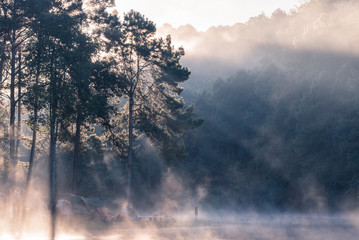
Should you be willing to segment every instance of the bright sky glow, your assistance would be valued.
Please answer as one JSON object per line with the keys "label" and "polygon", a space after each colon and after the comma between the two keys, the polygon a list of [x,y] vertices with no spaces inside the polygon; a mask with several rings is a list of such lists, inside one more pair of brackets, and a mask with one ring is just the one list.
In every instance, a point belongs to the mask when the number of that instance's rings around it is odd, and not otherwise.
{"label": "bright sky glow", "polygon": [[169,23],[174,27],[178,27],[186,24],[190,24],[200,31],[206,31],[210,26],[227,25],[232,25],[239,22],[244,23],[251,17],[259,15],[263,13],[268,16],[271,16],[272,12],[279,8],[287,12],[304,2],[307,0],[116,0],[117,9],[121,14],[130,10],[133,9],[142,13],[146,17],[155,22],[157,26],[161,26],[165,23]]}

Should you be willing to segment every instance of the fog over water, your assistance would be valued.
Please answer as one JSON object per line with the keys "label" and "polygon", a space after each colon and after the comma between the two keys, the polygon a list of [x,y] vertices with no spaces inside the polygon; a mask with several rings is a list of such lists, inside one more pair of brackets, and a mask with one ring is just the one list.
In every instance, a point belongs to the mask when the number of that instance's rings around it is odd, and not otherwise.
{"label": "fog over water", "polygon": [[[113,222],[107,225],[102,222],[92,222],[82,216],[58,219],[58,239],[126,239],[141,240],[214,239],[263,240],[310,239],[316,240],[359,239],[359,210],[358,206],[359,186],[358,120],[359,62],[359,0],[311,0],[288,13],[278,9],[270,16],[261,15],[252,17],[248,22],[227,26],[213,27],[204,32],[198,31],[190,25],[174,28],[168,24],[158,27],[158,35],[163,36],[170,34],[175,47],[183,46],[186,53],[181,62],[192,71],[189,81],[183,84],[186,105],[194,104],[195,112],[204,119],[204,124],[198,129],[193,130],[183,144],[187,152],[185,161],[168,166],[149,139],[143,138],[137,142],[134,179],[135,207],[138,215],[147,220],[159,211],[177,220],[163,225],[148,221],[137,221]],[[37,211],[25,218],[14,205],[19,199],[14,194],[8,203],[0,202],[3,210],[0,214],[0,240],[24,239],[47,239],[49,215],[46,206],[38,206]],[[88,166],[94,166],[116,176],[118,186],[112,182],[100,189],[109,197],[115,191],[124,194],[126,164],[114,162],[115,156],[106,153],[102,164],[89,149]],[[38,204],[46,202],[47,184],[41,184],[41,180],[47,178],[42,171],[46,157],[39,155],[42,160],[35,166],[35,175],[31,199]],[[92,170],[87,175],[92,175],[94,183],[82,179],[84,193],[93,185],[101,185],[103,179]],[[117,211],[125,204],[123,196],[111,200],[109,206]],[[58,154],[65,159],[59,166],[60,171],[68,172],[71,156]],[[69,183],[65,175],[59,178],[59,188],[67,189]],[[103,197],[98,193],[91,193],[90,198]],[[24,173],[19,173],[19,182],[23,181]],[[20,236],[19,225],[26,234]],[[200,211],[197,217],[194,211],[197,206]]]}

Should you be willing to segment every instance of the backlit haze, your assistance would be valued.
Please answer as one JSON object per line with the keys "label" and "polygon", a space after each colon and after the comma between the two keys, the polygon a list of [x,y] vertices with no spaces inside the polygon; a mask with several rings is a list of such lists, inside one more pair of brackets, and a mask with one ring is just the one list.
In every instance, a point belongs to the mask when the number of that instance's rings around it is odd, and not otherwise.
{"label": "backlit haze", "polygon": [[[172,43],[176,48],[183,46],[185,53],[180,63],[191,71],[189,79],[182,84],[183,92],[178,88],[186,107],[193,104],[194,114],[204,120],[203,124],[177,139],[179,148],[185,149],[180,161],[167,162],[167,156],[174,156],[173,150],[161,149],[140,131],[136,140],[133,168],[121,154],[108,149],[108,135],[102,135],[100,126],[90,123],[83,132],[84,144],[78,194],[81,198],[72,208],[90,213],[59,217],[57,239],[174,240],[264,239],[273,240],[299,239],[332,240],[357,240],[359,233],[359,74],[359,0],[115,0],[117,11],[108,10],[121,18],[132,9],[139,12],[156,24],[156,38],[171,35]],[[41,226],[50,222],[49,213],[43,197],[48,189],[44,168],[47,155],[48,138],[42,137],[38,150],[31,196],[38,205],[29,218],[24,221],[16,207],[20,195],[16,192],[11,200],[13,207],[4,207],[3,216],[19,216],[21,217],[0,217],[0,240],[15,240],[46,239],[48,228]],[[72,143],[59,145],[58,164],[58,193],[66,193],[70,187],[73,156]],[[124,109],[114,115],[124,127],[116,132],[119,143],[127,146],[127,118]],[[114,110],[131,102],[121,95],[112,98]],[[125,198],[127,183],[132,181],[134,191],[127,195],[135,200],[129,205]],[[118,79],[128,73],[127,61],[114,66],[122,74]],[[155,78],[162,80],[156,70],[167,66],[156,58]],[[123,214],[135,209],[139,217],[134,220]],[[95,211],[89,210],[84,197],[94,204]],[[0,138],[5,138],[5,126],[0,123]],[[151,113],[146,114],[157,121],[157,112]],[[99,207],[100,201],[106,208]],[[166,92],[172,86],[167,84]],[[44,236],[37,235],[43,230]],[[79,199],[69,195],[69,199]],[[116,48],[111,53],[118,53]],[[119,46],[124,47],[128,41]]]}
{"label": "backlit haze", "polygon": [[158,27],[159,27],[166,23],[170,24],[174,27],[178,27],[182,25],[190,24],[199,31],[206,31],[210,26],[227,25],[232,25],[238,22],[245,22],[251,17],[259,15],[263,13],[270,16],[272,12],[279,8],[287,12],[289,12],[297,6],[306,1],[302,0],[224,0],[221,1],[217,0],[168,0],[154,0],[150,1],[136,0],[116,0],[116,3],[119,13],[127,12],[132,9],[140,12],[156,23]]}

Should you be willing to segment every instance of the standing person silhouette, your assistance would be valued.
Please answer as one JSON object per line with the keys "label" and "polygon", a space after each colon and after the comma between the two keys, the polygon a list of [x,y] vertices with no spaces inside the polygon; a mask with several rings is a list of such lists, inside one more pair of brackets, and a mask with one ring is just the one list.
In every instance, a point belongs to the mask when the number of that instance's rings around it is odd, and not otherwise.
{"label": "standing person silhouette", "polygon": [[198,214],[198,207],[196,205],[195,209],[195,213],[196,219],[197,222]]}

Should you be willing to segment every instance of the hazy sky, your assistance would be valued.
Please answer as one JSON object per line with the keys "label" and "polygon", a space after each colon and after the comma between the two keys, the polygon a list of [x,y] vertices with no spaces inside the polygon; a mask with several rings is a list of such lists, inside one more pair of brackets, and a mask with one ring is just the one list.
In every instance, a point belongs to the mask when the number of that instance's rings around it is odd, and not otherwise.
{"label": "hazy sky", "polygon": [[302,3],[307,1],[305,0],[115,0],[118,7],[119,13],[127,12],[131,9],[133,9],[140,12],[153,21],[159,26],[168,23],[175,27],[187,24],[192,24],[198,31],[206,31],[210,26],[227,25],[232,25],[238,22],[244,23],[251,17],[259,15],[263,12],[267,15],[270,16],[272,12],[279,8],[288,12],[289,11]]}

